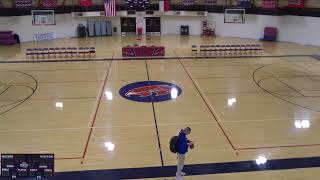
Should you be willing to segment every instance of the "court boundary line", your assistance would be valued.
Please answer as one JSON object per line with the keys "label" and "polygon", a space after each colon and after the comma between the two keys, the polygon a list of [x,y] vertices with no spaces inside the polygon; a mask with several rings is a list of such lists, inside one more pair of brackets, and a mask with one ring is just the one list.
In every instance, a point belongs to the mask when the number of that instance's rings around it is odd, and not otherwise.
{"label": "court boundary line", "polygon": [[[153,96],[151,96],[151,101],[153,112],[154,121],[157,135],[158,146],[160,155],[161,164],[162,168],[164,166],[164,162],[163,157],[161,144],[159,131],[158,127],[157,118],[156,116],[154,103]],[[151,85],[150,82],[150,78],[148,66],[147,60],[145,60],[145,64],[148,80],[148,84]]]}
{"label": "court boundary line", "polygon": [[[297,147],[315,146],[320,146],[320,144],[312,144],[308,145],[299,145],[281,146],[275,146],[257,147],[249,148],[236,148],[233,150],[241,150],[258,149],[262,149],[279,148]],[[266,58],[271,57],[310,57],[310,55],[288,55],[284,56],[265,56]],[[69,157],[71,158],[65,157],[67,158],[57,158],[57,160],[72,159],[84,159],[84,157]],[[176,57],[178,58],[167,58],[170,59],[178,59],[181,64],[182,64],[180,58],[181,57]],[[109,71],[111,67],[111,63],[113,59],[108,59],[108,61],[111,60],[109,68]],[[94,60],[87,60],[90,61],[96,61]],[[60,60],[56,62],[61,62],[61,60]],[[92,129],[94,129],[94,127],[89,128]],[[215,58],[213,57],[207,57],[210,58]],[[155,59],[160,59],[158,58],[152,58]],[[15,62],[9,62],[12,63],[17,63]],[[218,58],[222,58],[220,57],[215,57]],[[232,58],[230,57],[225,57],[228,58]],[[242,58],[240,57],[235,57],[238,58]],[[106,127],[101,127],[104,128],[108,128]],[[49,61],[47,62],[51,62],[53,61]],[[1,60],[0,63],[2,63]],[[250,57],[253,58],[255,57]],[[194,59],[196,58],[191,58]],[[123,59],[118,59],[121,60]],[[126,59],[129,60],[131,59]],[[74,61],[76,60],[71,60]],[[28,63],[30,62],[29,60]],[[187,74],[189,75],[188,72]],[[193,82],[192,78],[191,79]],[[259,57],[261,57],[260,55]],[[198,56],[197,58],[199,58]]]}
{"label": "court boundary line", "polygon": [[[74,69],[69,68],[63,69],[22,69],[24,68],[20,69],[21,70],[30,72],[34,71],[38,71],[40,72],[45,71],[43,72],[59,71],[80,71],[95,70],[105,70],[105,68],[85,68],[79,69],[81,68],[77,69],[78,68]],[[8,69],[0,69],[0,72],[8,71]]]}
{"label": "court boundary line", "polygon": [[[185,170],[189,176],[202,175],[209,175],[230,173],[253,172],[270,171],[281,170],[319,168],[320,166],[320,157],[314,156],[310,157],[285,158],[275,159],[270,159],[264,164],[258,166],[255,160],[235,161],[213,163],[195,164],[185,165]],[[92,179],[96,180],[105,179],[134,179],[157,178],[175,177],[176,166],[170,165],[171,166],[158,167],[160,166],[150,167],[123,168],[111,169],[106,169],[77,171],[57,172],[53,178],[54,179],[75,179],[83,180]]]}
{"label": "court boundary line", "polygon": [[88,148],[91,136],[93,129],[96,119],[100,106],[103,95],[104,90],[106,85],[109,74],[111,69],[112,61],[110,61],[109,66],[106,72],[106,73],[101,90],[100,94],[97,99],[98,99],[98,103],[96,107],[95,108],[93,117],[92,121],[90,118],[89,125],[91,122],[89,133],[85,146],[82,157],[82,160],[80,164],[83,164],[85,157],[87,153]]}
{"label": "court boundary line", "polygon": [[313,147],[320,146],[320,144],[299,144],[295,145],[283,145],[273,146],[269,146],[253,147],[249,147],[237,148],[235,149],[241,151],[246,150],[253,150],[268,149],[273,149],[288,148],[304,147]]}
{"label": "court boundary line", "polygon": [[[238,79],[250,79],[253,77],[249,76],[228,76],[224,77],[220,76],[213,76],[211,77],[202,77],[192,78],[195,79],[231,79],[229,78]],[[303,78],[314,78],[319,77],[320,79],[320,75],[316,75],[304,76],[292,75],[294,76],[280,76],[280,78],[285,79]],[[276,78],[273,76],[266,76],[260,75],[258,76],[254,76],[257,77],[261,77]]]}
{"label": "court boundary line", "polygon": [[[100,80],[84,81],[75,81],[71,80],[73,81],[50,81],[52,82],[48,81],[38,81],[39,84],[51,84],[49,83],[55,84],[62,83],[60,84],[65,83],[100,83],[104,80]],[[15,83],[3,84],[6,85],[21,85],[28,84],[32,84],[35,82],[25,82],[27,83],[20,82],[22,83]],[[0,86],[2,85],[0,82]]]}
{"label": "court boundary line", "polygon": [[[90,129],[91,127],[72,127],[68,128],[64,128],[38,129],[18,129],[4,130],[0,130],[0,133],[21,132],[25,132],[40,131],[52,131],[73,130]],[[277,121],[292,120],[296,118],[274,118],[272,119],[268,119],[258,120],[254,119],[250,120],[245,119],[247,120],[227,121],[222,123],[226,123],[225,124],[231,123],[256,122],[273,121]],[[216,124],[216,122],[211,120],[210,121],[196,122],[173,123],[162,123],[164,124],[158,123],[158,126],[168,126],[187,125],[195,125],[212,124]],[[103,126],[99,126],[93,127],[91,128],[94,129],[103,129],[122,128],[141,127],[151,127],[155,125],[153,124],[141,124],[139,125],[127,125],[109,126],[107,127]],[[304,117],[297,117],[302,119]]]}
{"label": "court boundary line", "polygon": [[[180,64],[191,81],[196,89],[198,93],[204,102],[206,106],[211,113],[211,114],[214,118],[220,128],[220,129],[229,143],[229,144],[234,151],[236,150],[234,145],[233,144],[231,140],[224,129],[223,128],[221,124],[219,119],[218,119],[216,114],[215,112],[208,103],[206,99],[203,95],[195,81],[193,80],[190,74],[186,68],[185,68],[183,63],[182,63],[180,59],[178,59],[178,60]],[[174,53],[176,54],[175,50]],[[236,153],[237,155],[237,152]]]}
{"label": "court boundary line", "polygon": [[[233,150],[238,151],[245,150],[249,150],[252,148],[248,147],[240,147],[238,148],[234,146],[231,140],[224,130],[219,121],[212,111],[210,104],[209,105],[207,101],[206,103],[206,99],[199,90],[198,88],[199,88],[192,78],[190,72],[184,66],[184,65],[179,58],[180,65],[181,64],[184,69],[195,86],[198,92],[202,98],[212,114],[215,118],[220,128],[227,139],[230,145],[232,146]],[[295,145],[287,145],[273,146],[255,147],[253,148],[256,149],[264,149],[281,148],[298,147],[307,147],[316,146],[320,146],[320,144],[305,144],[307,145],[299,144]],[[254,77],[255,72],[259,69],[273,64],[266,64],[256,69],[253,73],[251,77],[252,77],[255,83],[256,83]],[[269,92],[262,88],[262,90],[266,91],[267,93]],[[238,155],[238,152],[235,153]],[[259,84],[258,86],[260,87]]]}

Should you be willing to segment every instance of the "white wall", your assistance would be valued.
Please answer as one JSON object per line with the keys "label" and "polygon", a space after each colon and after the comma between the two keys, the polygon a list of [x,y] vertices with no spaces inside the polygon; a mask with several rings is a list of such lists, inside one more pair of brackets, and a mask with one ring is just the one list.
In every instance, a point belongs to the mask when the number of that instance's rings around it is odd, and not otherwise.
{"label": "white wall", "polygon": [[[32,19],[31,15],[29,16],[18,16],[4,17],[0,17],[0,31],[3,30],[8,31],[6,30],[11,30],[15,33],[19,35],[22,42],[31,41],[33,40],[33,34],[40,33],[46,33],[55,32],[56,38],[77,37],[76,29],[78,24],[82,23],[87,26],[87,18],[72,18],[70,14],[58,14],[55,16],[56,20],[56,25],[42,26],[32,26]],[[118,32],[120,29],[120,18],[111,18],[107,20],[112,20],[112,25],[118,28]],[[106,19],[104,18],[98,18],[101,19]],[[89,20],[94,20],[93,18]]]}
{"label": "white wall", "polygon": [[[262,38],[263,34],[263,30],[265,26],[271,26],[278,27],[279,31],[279,35],[278,40],[281,41],[294,42],[302,44],[319,45],[320,47],[320,18],[313,17],[293,16],[276,16],[254,15],[246,15],[246,22],[243,24],[236,24],[224,23],[224,14],[214,13],[209,13],[207,18],[210,20],[215,20],[217,24],[216,27],[216,34],[219,36],[234,37],[238,37],[258,39]],[[32,41],[32,35],[36,33],[40,33],[55,32],[57,38],[74,37],[76,36],[76,28],[79,23],[83,23],[86,25],[87,18],[72,18],[70,14],[59,14],[55,16],[57,25],[49,26],[32,26],[31,16],[22,16],[0,17],[0,30],[11,30],[18,34],[22,42],[28,41]],[[161,19],[161,28],[162,34],[180,34],[180,25],[189,25],[190,29],[190,35],[201,35],[201,26],[202,17],[183,17],[163,16]],[[114,18],[109,18],[112,22],[112,26],[118,29],[118,34],[120,34],[120,20],[119,16]],[[107,19],[105,18],[97,18],[100,19]],[[94,20],[91,17],[90,20]]]}
{"label": "white wall", "polygon": [[170,16],[163,16],[165,17],[161,17],[161,33],[164,34],[180,34],[180,26],[183,25],[188,25],[189,27],[189,34],[192,35],[201,35],[201,26],[203,18],[201,17],[182,17],[176,16],[178,17]]}
{"label": "white wall", "polygon": [[279,40],[282,41],[294,42],[304,44],[316,45],[320,46],[320,18],[314,17],[291,16],[290,16],[285,16],[280,22]]}
{"label": "white wall", "polygon": [[251,38],[255,39],[259,39],[263,37],[263,31],[265,26],[270,26],[277,27],[279,31],[278,38],[279,41],[293,42],[302,44],[319,45],[320,47],[320,18],[313,17],[293,16],[277,16],[255,15],[246,15],[246,22],[243,24],[236,24],[224,23],[224,15],[215,13],[209,13],[208,18],[210,20],[215,20],[217,23],[216,30],[216,34],[220,36],[237,37]]}
{"label": "white wall", "polygon": [[270,26],[279,27],[279,20],[280,19],[275,16],[252,15],[246,15],[246,20],[244,24],[240,23],[224,23],[224,14],[213,13],[209,13],[208,18],[208,20],[215,20],[216,22],[216,34],[220,36],[237,37],[249,38],[258,39],[262,37],[263,35],[263,31],[265,26]]}

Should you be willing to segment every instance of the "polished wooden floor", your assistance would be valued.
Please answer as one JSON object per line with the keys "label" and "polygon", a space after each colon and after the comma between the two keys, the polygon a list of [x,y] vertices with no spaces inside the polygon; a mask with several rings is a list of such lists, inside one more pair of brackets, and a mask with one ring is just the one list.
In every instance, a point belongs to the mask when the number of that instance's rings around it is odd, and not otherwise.
{"label": "polished wooden floor", "polygon": [[[195,140],[196,148],[187,155],[186,164],[193,164],[253,160],[262,155],[270,159],[320,156],[319,130],[320,126],[320,62],[309,55],[319,54],[320,47],[283,43],[263,42],[264,54],[270,57],[242,58],[227,58],[185,59],[177,57],[190,56],[190,44],[235,43],[258,43],[254,40],[234,38],[212,38],[169,36],[153,37],[149,44],[161,44],[166,46],[167,56],[173,58],[164,60],[138,60],[134,61],[116,60],[84,62],[55,62],[35,63],[25,59],[24,52],[27,47],[42,46],[50,47],[63,46],[97,46],[97,58],[121,58],[121,46],[136,43],[135,37],[112,37],[81,39],[63,39],[35,44],[31,43],[24,43],[20,46],[0,47],[0,153],[54,153],[56,157],[56,171],[66,171],[161,166],[155,119],[156,118],[164,165],[174,165],[177,157],[169,151],[168,140],[185,126],[190,126],[192,130],[191,139]],[[183,92],[177,99],[154,104],[154,111],[151,104],[128,101],[119,95],[119,89],[129,83],[148,80],[153,80],[174,83],[181,87]],[[294,170],[239,173],[187,177],[186,179],[303,179],[312,179],[319,174],[319,168]],[[105,142],[112,142],[115,146],[112,152],[105,147]],[[113,94],[112,100],[103,94],[107,91]],[[57,103],[64,106],[56,107]]]}

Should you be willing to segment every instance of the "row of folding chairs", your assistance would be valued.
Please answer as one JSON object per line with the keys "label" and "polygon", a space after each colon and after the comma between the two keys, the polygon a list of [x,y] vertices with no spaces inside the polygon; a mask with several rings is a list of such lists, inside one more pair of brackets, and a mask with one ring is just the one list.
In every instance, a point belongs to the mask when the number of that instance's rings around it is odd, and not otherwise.
{"label": "row of folding chairs", "polygon": [[95,47],[78,47],[80,48],[74,47],[57,47],[55,48],[30,48],[26,49],[26,55],[28,59],[28,57],[35,58],[45,58],[45,57],[49,58],[54,57],[54,58],[59,57],[89,57],[94,56],[96,55],[96,51]]}
{"label": "row of folding chairs", "polygon": [[262,52],[262,46],[259,44],[248,44],[244,45],[238,44],[234,44],[236,45],[200,45],[199,48],[195,45],[192,45],[192,46],[191,50],[193,54],[197,54],[200,53],[200,55],[205,55],[224,56],[230,56],[249,55],[260,55]]}

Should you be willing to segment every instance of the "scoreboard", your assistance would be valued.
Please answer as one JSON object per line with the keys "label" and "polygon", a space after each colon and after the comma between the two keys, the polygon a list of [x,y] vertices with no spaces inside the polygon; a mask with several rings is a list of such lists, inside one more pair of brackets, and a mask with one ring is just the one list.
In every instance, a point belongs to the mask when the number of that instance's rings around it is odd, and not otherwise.
{"label": "scoreboard", "polygon": [[54,175],[54,154],[1,154],[1,177],[15,178],[28,177],[39,178],[43,178],[50,177]]}

